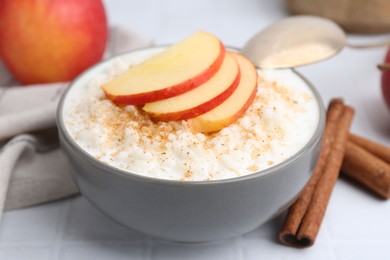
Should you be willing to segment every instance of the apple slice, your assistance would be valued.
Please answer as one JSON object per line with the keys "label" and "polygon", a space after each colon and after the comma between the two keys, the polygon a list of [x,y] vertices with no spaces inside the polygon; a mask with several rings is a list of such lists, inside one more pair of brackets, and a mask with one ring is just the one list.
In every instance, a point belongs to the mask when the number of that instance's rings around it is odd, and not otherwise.
{"label": "apple slice", "polygon": [[197,32],[168,48],[164,51],[149,59],[135,66],[130,68],[123,74],[103,86],[103,89],[107,97],[117,104],[125,104],[138,105],[164,99],[184,93],[200,85],[205,82],[217,72],[221,65],[225,54],[225,50],[218,38],[211,34],[204,32]]}
{"label": "apple slice", "polygon": [[202,85],[180,95],[154,102],[145,104],[143,110],[150,114],[154,118],[165,121],[182,120],[195,117],[209,111],[220,104],[230,96],[237,87],[240,80],[240,71],[236,59],[230,54],[226,52],[224,60],[220,68],[216,74]]}
{"label": "apple slice", "polygon": [[257,79],[258,75],[256,69],[250,61],[242,55],[233,53],[233,57],[237,60],[241,73],[240,81],[237,88],[231,96],[218,106],[206,113],[191,119],[188,122],[192,131],[195,132],[212,132],[217,131],[227,126],[237,120],[247,109],[253,101],[257,92]]}

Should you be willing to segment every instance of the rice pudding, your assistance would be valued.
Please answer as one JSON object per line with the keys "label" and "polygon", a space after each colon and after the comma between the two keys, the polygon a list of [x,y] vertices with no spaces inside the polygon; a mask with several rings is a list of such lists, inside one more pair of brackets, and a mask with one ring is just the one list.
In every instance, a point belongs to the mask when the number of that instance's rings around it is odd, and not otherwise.
{"label": "rice pudding", "polygon": [[66,128],[70,135],[80,147],[96,159],[127,172],[155,178],[183,181],[205,181],[232,178],[259,172],[282,162],[298,152],[312,137],[319,123],[319,105],[309,86],[296,74],[290,70],[259,70],[258,91],[254,101],[242,117],[232,124],[217,132],[209,134],[192,133],[186,120],[165,122],[151,120],[147,114],[135,106],[118,107],[105,97],[101,86],[126,70],[129,66],[133,66],[163,50],[163,47],[140,51],[115,59],[112,66],[104,68],[99,76],[73,87],[69,92],[64,103],[64,120]]}

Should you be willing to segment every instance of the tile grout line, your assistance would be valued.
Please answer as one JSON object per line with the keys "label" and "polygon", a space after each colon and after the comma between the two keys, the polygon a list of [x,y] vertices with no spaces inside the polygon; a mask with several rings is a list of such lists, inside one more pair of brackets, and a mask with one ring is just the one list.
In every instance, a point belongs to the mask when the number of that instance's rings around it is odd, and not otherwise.
{"label": "tile grout line", "polygon": [[156,248],[156,243],[154,239],[150,237],[147,238],[147,239],[143,241],[144,245],[143,254],[143,259],[146,260],[152,260],[156,257],[154,257]]}
{"label": "tile grout line", "polygon": [[62,243],[65,229],[66,229],[68,219],[70,214],[69,209],[70,211],[70,204],[72,200],[70,199],[71,200],[66,200],[65,203],[62,208],[61,212],[61,216],[58,220],[59,222],[56,227],[57,231],[57,234],[53,242],[53,248],[52,253],[50,259],[54,260],[54,259],[58,260],[60,257],[61,250],[63,246]]}
{"label": "tile grout line", "polygon": [[234,245],[235,243],[236,248],[237,258],[239,260],[243,260],[245,259],[245,255],[244,248],[243,246],[245,241],[242,235],[239,235],[235,240]]}

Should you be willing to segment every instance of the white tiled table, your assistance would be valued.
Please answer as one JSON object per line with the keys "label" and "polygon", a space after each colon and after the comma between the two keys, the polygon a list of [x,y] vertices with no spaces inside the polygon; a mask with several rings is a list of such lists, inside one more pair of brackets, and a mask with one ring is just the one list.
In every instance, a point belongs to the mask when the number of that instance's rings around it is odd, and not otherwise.
{"label": "white tiled table", "polygon": [[[292,249],[278,244],[277,234],[283,220],[283,216],[277,218],[258,229],[239,237],[209,244],[179,245],[156,239],[128,230],[117,224],[92,207],[85,199],[79,196],[66,200],[32,208],[8,212],[4,214],[0,227],[0,259],[54,260],[59,259],[205,259],[352,259],[390,259],[390,201],[382,201],[349,181],[341,178],[337,183],[321,229],[317,241],[313,247],[303,250]],[[209,31],[219,36],[225,44],[240,47],[253,34],[268,24],[285,16],[283,1],[251,0],[198,0],[194,1],[162,0],[133,1],[105,0],[110,23],[138,30],[159,43],[168,43],[176,41],[199,29]],[[346,49],[336,57],[322,63],[299,69],[319,89],[326,104],[333,97],[343,96],[347,102],[355,107],[357,112],[352,129],[355,132],[390,146],[390,111],[387,111],[381,96],[379,82],[380,74],[374,66],[383,59],[385,48],[370,50],[356,50]],[[363,37],[353,36],[348,39],[355,42],[375,40],[382,37]]]}

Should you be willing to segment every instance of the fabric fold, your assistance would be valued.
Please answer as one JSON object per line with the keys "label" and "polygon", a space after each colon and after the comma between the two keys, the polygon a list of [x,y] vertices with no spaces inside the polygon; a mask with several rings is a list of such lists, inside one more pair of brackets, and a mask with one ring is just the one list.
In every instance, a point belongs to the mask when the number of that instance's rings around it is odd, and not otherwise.
{"label": "fabric fold", "polygon": [[[56,111],[59,100],[68,83],[43,84],[31,86],[17,86],[17,82],[10,77],[4,66],[0,63],[0,84],[7,84],[0,87],[0,212],[0,218],[2,211],[36,205],[78,194],[78,190],[71,177],[68,164],[65,157],[61,152],[59,148],[56,124]],[[125,52],[150,45],[150,40],[135,32],[123,28],[113,27],[110,31],[110,37],[104,58],[107,58]]]}

